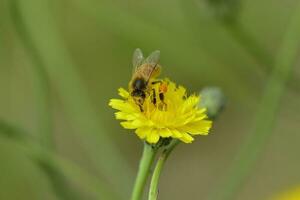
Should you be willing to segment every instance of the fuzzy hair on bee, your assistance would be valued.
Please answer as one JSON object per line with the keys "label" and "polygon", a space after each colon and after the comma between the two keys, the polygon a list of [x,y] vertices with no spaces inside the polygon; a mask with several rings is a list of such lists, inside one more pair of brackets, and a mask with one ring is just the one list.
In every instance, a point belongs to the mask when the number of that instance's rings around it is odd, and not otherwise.
{"label": "fuzzy hair on bee", "polygon": [[134,52],[132,61],[133,65],[133,73],[129,86],[130,93],[131,95],[142,110],[142,105],[146,97],[151,91],[151,86],[152,80],[153,80],[159,75],[161,70],[161,66],[157,63],[159,63],[160,55],[160,51],[157,50],[153,52],[145,59],[141,50],[137,48]]}

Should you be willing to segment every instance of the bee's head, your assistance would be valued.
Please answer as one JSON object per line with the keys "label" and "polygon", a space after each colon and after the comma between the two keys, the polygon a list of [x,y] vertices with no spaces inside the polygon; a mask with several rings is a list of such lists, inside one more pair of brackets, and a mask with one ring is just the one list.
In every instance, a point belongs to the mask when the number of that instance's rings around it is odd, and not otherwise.
{"label": "bee's head", "polygon": [[131,95],[136,103],[138,105],[139,105],[141,111],[143,111],[143,110],[142,106],[146,97],[146,95],[145,91],[136,89],[134,89],[131,93]]}
{"label": "bee's head", "polygon": [[131,95],[136,103],[140,106],[141,111],[143,110],[142,107],[143,104],[146,97],[146,90],[147,84],[145,80],[140,78],[138,78],[134,80],[131,85],[132,88]]}
{"label": "bee's head", "polygon": [[135,79],[132,83],[132,87],[134,90],[138,90],[142,91],[146,90],[146,88],[147,84],[145,80],[141,78],[139,78]]}

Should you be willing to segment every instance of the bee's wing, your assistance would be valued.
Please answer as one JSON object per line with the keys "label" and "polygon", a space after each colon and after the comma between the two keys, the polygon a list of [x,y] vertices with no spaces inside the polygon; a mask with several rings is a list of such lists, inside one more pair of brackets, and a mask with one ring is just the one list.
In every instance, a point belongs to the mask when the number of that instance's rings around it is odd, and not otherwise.
{"label": "bee's wing", "polygon": [[154,67],[157,65],[160,59],[160,52],[161,51],[157,50],[153,52],[144,60],[144,63],[150,64]]}
{"label": "bee's wing", "polygon": [[158,65],[160,58],[160,52],[161,51],[157,50],[153,52],[144,60],[144,63],[150,64],[151,68],[148,73],[147,76],[148,77],[147,81],[149,81],[150,78],[154,76],[154,74],[159,74],[160,68],[160,66]]}
{"label": "bee's wing", "polygon": [[141,50],[141,49],[138,48],[134,51],[132,60],[133,68],[133,72],[135,72],[137,68],[141,65],[144,59],[143,54]]}

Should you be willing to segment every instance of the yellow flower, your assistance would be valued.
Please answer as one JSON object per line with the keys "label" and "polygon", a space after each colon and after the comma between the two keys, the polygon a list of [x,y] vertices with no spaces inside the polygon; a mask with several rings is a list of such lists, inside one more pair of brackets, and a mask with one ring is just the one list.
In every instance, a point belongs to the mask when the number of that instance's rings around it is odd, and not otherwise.
{"label": "yellow flower", "polygon": [[298,187],[287,191],[280,195],[273,199],[278,200],[300,200],[300,187]]}
{"label": "yellow flower", "polygon": [[[166,79],[160,82],[160,84],[154,84],[150,94],[146,95],[144,102],[141,107],[140,107],[129,93],[129,92],[122,88],[119,89],[119,95],[124,99],[111,99],[109,105],[113,108],[120,111],[115,113],[116,119],[125,120],[120,124],[127,129],[134,129],[139,138],[145,140],[150,144],[154,144],[158,142],[160,138],[176,138],[186,143],[190,143],[195,139],[191,136],[198,135],[207,135],[212,125],[212,121],[207,120],[206,109],[198,107],[200,99],[200,96],[195,95],[187,96],[186,89],[181,86],[176,86],[176,84]],[[166,85],[166,90],[163,94],[165,98],[161,99],[158,94],[162,92],[160,88],[162,84]]]}

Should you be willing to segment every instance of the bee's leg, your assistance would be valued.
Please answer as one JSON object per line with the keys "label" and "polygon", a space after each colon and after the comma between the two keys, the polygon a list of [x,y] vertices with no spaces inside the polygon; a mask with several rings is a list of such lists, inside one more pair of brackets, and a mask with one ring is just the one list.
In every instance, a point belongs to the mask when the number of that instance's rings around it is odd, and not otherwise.
{"label": "bee's leg", "polygon": [[159,93],[159,98],[163,103],[164,99],[164,93],[160,92],[162,93]]}
{"label": "bee's leg", "polygon": [[165,100],[165,94],[168,90],[168,84],[163,82],[161,82],[159,88],[159,95],[158,95],[160,102],[160,106],[161,110],[165,110],[163,111],[167,110],[167,105],[164,100]]}
{"label": "bee's leg", "polygon": [[136,99],[136,103],[139,107],[141,112],[144,112],[143,106],[143,102],[144,103],[142,99],[138,99],[137,101]]}
{"label": "bee's leg", "polygon": [[157,102],[155,89],[153,87],[152,92],[153,92],[152,97],[152,102],[155,106]]}
{"label": "bee's leg", "polygon": [[167,110],[167,105],[164,101],[164,93],[159,93],[159,97],[160,101],[159,108],[160,110],[165,111]]}
{"label": "bee's leg", "polygon": [[158,80],[151,82],[152,85],[159,84],[157,83],[162,83],[162,80]]}
{"label": "bee's leg", "polygon": [[144,112],[143,108],[141,104],[138,104],[139,107],[141,112]]}

